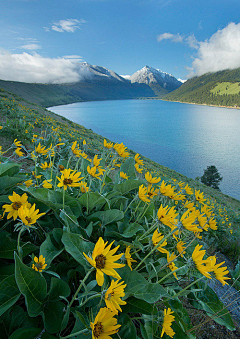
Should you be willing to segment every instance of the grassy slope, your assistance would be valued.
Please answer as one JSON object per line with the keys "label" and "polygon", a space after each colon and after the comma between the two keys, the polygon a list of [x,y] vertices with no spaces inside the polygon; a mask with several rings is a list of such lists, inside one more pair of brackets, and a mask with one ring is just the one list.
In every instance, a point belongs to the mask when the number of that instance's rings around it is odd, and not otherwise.
{"label": "grassy slope", "polygon": [[213,105],[232,106],[236,106],[240,107],[240,97],[238,93],[231,93],[226,91],[225,95],[221,95],[218,93],[213,93],[212,90],[218,85],[228,82],[233,84],[240,80],[240,68],[233,70],[228,70],[212,73],[205,74],[199,77],[195,77],[190,79],[179,88],[164,97],[164,100],[185,102],[192,103]]}
{"label": "grassy slope", "polygon": [[239,94],[240,92],[240,83],[238,82],[233,83],[227,82],[223,82],[221,83],[217,83],[215,87],[211,90],[209,91],[212,93],[216,95],[221,95],[228,94],[226,95],[233,94]]}
{"label": "grassy slope", "polygon": [[[36,122],[38,120],[45,123],[44,129],[59,127],[67,133],[72,135],[72,141],[85,139],[90,147],[88,154],[93,155],[100,152],[103,147],[103,143],[104,137],[95,133],[90,130],[54,113],[24,100],[11,93],[1,90],[0,95],[0,126],[8,120],[9,129],[4,129],[0,131],[0,145],[5,150],[12,144],[14,139],[17,138],[23,142],[26,147],[31,146],[31,139],[20,125],[22,117],[26,117],[25,121],[35,124],[33,132],[36,134],[41,134],[41,129]],[[141,156],[144,162],[145,169],[162,177],[165,181],[169,181],[177,183],[181,181],[189,184],[189,186],[204,193],[204,196],[214,200],[224,208],[226,207],[232,218],[234,232],[239,232],[240,214],[240,201],[204,185],[173,170],[159,164],[145,157]],[[239,242],[234,247],[232,255],[236,257],[236,251],[239,252]],[[225,246],[229,246],[228,251],[232,251],[231,244],[226,243]],[[131,155],[133,156],[137,153],[129,149]],[[28,164],[24,164],[27,170]]]}

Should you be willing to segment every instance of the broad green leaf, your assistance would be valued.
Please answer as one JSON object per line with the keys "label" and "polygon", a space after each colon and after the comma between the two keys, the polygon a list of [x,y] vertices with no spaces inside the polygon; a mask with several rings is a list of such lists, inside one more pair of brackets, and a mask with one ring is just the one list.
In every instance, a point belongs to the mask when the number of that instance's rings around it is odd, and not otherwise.
{"label": "broad green leaf", "polygon": [[209,317],[210,317],[216,322],[227,327],[231,331],[235,329],[232,319],[227,309],[224,305],[219,299],[216,293],[208,286],[204,290],[204,284],[200,282],[198,283],[202,290],[203,291],[195,293],[195,296],[196,300],[192,300],[191,302],[194,306],[194,307],[202,309],[206,311]]}
{"label": "broad green leaf", "polygon": [[59,300],[59,296],[68,297],[70,293],[70,289],[68,285],[63,280],[53,277],[51,280],[51,284],[50,289],[48,294],[49,300],[53,301],[55,300]]}
{"label": "broad green leaf", "polygon": [[114,185],[114,190],[117,191],[122,192],[120,193],[125,194],[131,191],[132,190],[136,190],[138,189],[140,185],[144,183],[144,181],[136,180],[126,180],[126,181],[120,184],[118,184]]}
{"label": "broad green leaf", "polygon": [[62,241],[64,245],[67,252],[78,262],[84,266],[86,266],[87,263],[85,258],[83,254],[83,252],[87,255],[88,253],[93,251],[95,245],[91,242],[86,242],[88,241],[83,240],[81,236],[77,234],[64,231],[63,234]]}
{"label": "broad green leaf", "polygon": [[15,265],[13,264],[6,265],[6,262],[5,264],[3,263],[0,267],[0,282],[2,281],[8,277],[14,274],[15,274]]}
{"label": "broad green leaf", "polygon": [[[14,252],[17,251],[17,240],[11,238],[11,234],[5,231],[3,231],[1,232],[0,241],[0,258],[9,259],[13,259],[14,257]],[[23,257],[30,253],[31,252],[35,251],[37,248],[38,247],[33,244],[32,244],[29,242],[26,243],[20,242],[20,246],[22,247],[23,253]]]}
{"label": "broad green leaf", "polygon": [[124,214],[122,211],[115,209],[111,209],[113,210],[100,211],[93,213],[89,218],[89,220],[100,220],[102,224],[102,226],[121,220],[124,218]]}
{"label": "broad green leaf", "polygon": [[156,283],[149,283],[141,274],[136,271],[131,271],[129,267],[127,266],[126,266],[118,270],[118,272],[124,281],[127,285],[125,289],[125,295],[124,299],[126,299],[130,296],[133,296],[138,299],[144,300],[149,303],[153,303],[158,301],[158,300],[164,296],[170,297],[162,286]]}
{"label": "broad green leaf", "polygon": [[46,332],[45,332],[41,335],[41,339],[57,339],[57,337],[50,334]]}
{"label": "broad green leaf", "polygon": [[22,263],[22,262],[16,253],[15,255],[15,272],[16,282],[20,291],[24,295],[29,315],[29,316],[34,317],[40,314],[43,309],[44,304],[47,294],[47,285],[45,280],[43,276],[38,272],[29,267]]}
{"label": "broad green leaf", "polygon": [[140,224],[136,223],[132,223],[130,224],[121,224],[118,226],[119,230],[119,233],[125,238],[129,238],[136,234],[139,231],[145,231],[144,229]]}
{"label": "broad green leaf", "polygon": [[137,313],[150,315],[155,313],[156,309],[154,306],[154,305],[148,303],[143,300],[137,299],[135,297],[131,297],[126,300],[127,304],[122,306],[123,313]]}
{"label": "broad green leaf", "polygon": [[60,331],[64,313],[63,311],[65,306],[62,302],[58,301],[53,301],[55,302],[50,301],[45,305],[44,310],[44,324],[47,331],[51,334],[53,334]]}
{"label": "broad green leaf", "polygon": [[8,162],[10,163],[4,163],[0,164],[0,177],[5,176],[9,176],[11,177],[18,173],[21,166],[20,164],[14,163]]}
{"label": "broad green leaf", "polygon": [[121,171],[127,174],[128,175],[130,180],[136,178],[135,169],[135,162],[134,158],[130,157],[126,159],[124,163],[123,162],[120,168],[120,172]]}
{"label": "broad green leaf", "polygon": [[41,244],[40,249],[40,255],[43,255],[47,264],[47,267],[48,269],[53,259],[59,255],[64,249],[64,248],[59,249],[54,246],[51,239],[51,234],[48,234],[46,240]]}
{"label": "broad green leaf", "polygon": [[17,302],[21,294],[15,281],[15,275],[11,275],[5,279],[0,283],[0,316],[8,309]]}
{"label": "broad green leaf", "polygon": [[17,329],[9,338],[10,339],[35,339],[42,331],[42,329],[36,328],[19,328],[21,329]]}
{"label": "broad green leaf", "polygon": [[85,192],[78,200],[78,202],[87,208],[88,208],[89,213],[93,208],[97,207],[97,209],[98,209],[102,208],[105,203],[107,202],[106,198],[101,195],[97,192]]}
{"label": "broad green leaf", "polygon": [[121,326],[119,330],[119,335],[121,339],[136,339],[137,331],[136,333],[136,328],[129,316],[126,314],[120,314],[120,316],[118,316],[118,324],[122,325]]}
{"label": "broad green leaf", "polygon": [[12,177],[6,176],[1,176],[0,179],[0,192],[3,192],[5,189],[6,191],[15,186],[19,183],[23,182],[25,179],[23,177],[17,176]]}

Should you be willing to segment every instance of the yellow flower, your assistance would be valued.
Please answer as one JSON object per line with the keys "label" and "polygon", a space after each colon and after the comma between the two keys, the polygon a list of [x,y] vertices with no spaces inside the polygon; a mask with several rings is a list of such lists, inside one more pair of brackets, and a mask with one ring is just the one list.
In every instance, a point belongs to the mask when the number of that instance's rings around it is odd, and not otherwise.
{"label": "yellow flower", "polygon": [[226,266],[224,267],[220,267],[226,262],[221,262],[220,264],[216,264],[216,256],[209,256],[206,261],[206,265],[211,269],[215,276],[215,278],[221,282],[223,286],[226,284],[228,284],[225,280],[231,279],[229,277],[225,277],[229,272]]}
{"label": "yellow flower", "polygon": [[49,163],[49,164],[46,162],[42,163],[41,163],[40,167],[44,170],[46,170],[46,169],[51,167],[52,166],[52,162]]}
{"label": "yellow flower", "polygon": [[109,149],[113,147],[113,143],[109,142],[111,143],[108,143],[105,138],[104,141],[104,147]]}
{"label": "yellow flower", "polygon": [[213,271],[212,270],[209,266],[203,265],[208,261],[203,259],[204,256],[206,251],[205,250],[201,250],[202,246],[202,244],[200,247],[199,243],[195,248],[192,254],[192,258],[196,267],[201,274],[210,279],[211,279],[209,272]]}
{"label": "yellow flower", "polygon": [[129,177],[128,175],[127,177],[127,174],[121,171],[120,173],[120,177],[127,180]]}
{"label": "yellow flower", "polygon": [[114,314],[118,314],[118,311],[122,312],[120,305],[124,305],[127,303],[119,298],[126,296],[125,295],[124,290],[124,288],[128,285],[123,285],[124,283],[124,281],[123,281],[119,283],[119,280],[113,281],[115,280],[111,280],[111,284],[105,294],[105,301],[106,305]]}
{"label": "yellow flower", "polygon": [[9,200],[13,203],[11,204],[6,204],[1,207],[6,210],[4,212],[4,213],[8,212],[7,220],[8,218],[9,220],[12,216],[15,221],[18,216],[19,216],[19,211],[20,207],[26,204],[27,204],[31,205],[27,202],[28,197],[26,193],[25,193],[21,196],[13,192],[13,194],[12,196],[8,196]]}
{"label": "yellow flower", "polygon": [[[153,234],[152,237],[152,241],[154,246],[156,246],[164,237],[165,236],[158,232],[158,229],[156,229]],[[167,244],[167,240],[164,240],[164,242],[160,244],[157,248],[158,251],[162,253],[168,253],[168,251],[162,247],[165,247]]]}
{"label": "yellow flower", "polygon": [[44,180],[43,183],[43,187],[49,189],[47,188],[52,188],[53,186],[50,182],[53,180],[51,179],[47,180]]}
{"label": "yellow flower", "polygon": [[57,178],[60,182],[58,185],[58,187],[63,187],[65,191],[67,188],[68,187],[77,187],[81,186],[81,183],[79,181],[84,178],[83,177],[79,177],[81,174],[81,172],[77,172],[70,169],[65,169],[60,173],[62,173],[61,178],[57,177]]}
{"label": "yellow flower", "polygon": [[[178,269],[178,268],[173,261],[177,257],[173,252],[170,256],[170,254],[167,250],[167,260],[169,264],[168,265],[168,266],[172,272],[173,272]],[[174,275],[176,279],[178,279],[176,273],[173,273],[173,275]]]}
{"label": "yellow flower", "polygon": [[191,210],[188,210],[184,212],[180,220],[183,226],[188,230],[194,232],[202,232],[202,229],[198,228],[198,226],[199,225],[195,224],[196,218],[197,218],[195,213],[191,212],[189,211]]}
{"label": "yellow flower", "polygon": [[129,153],[127,151],[126,153],[126,148],[127,148],[123,143],[119,144],[120,143],[116,143],[114,146],[114,148],[118,154],[119,156],[124,158],[129,157]]}
{"label": "yellow flower", "polygon": [[15,138],[14,143],[17,148],[21,148],[23,146],[20,141],[19,141],[16,139]]}
{"label": "yellow flower", "polygon": [[189,187],[188,183],[184,188],[184,189],[187,194],[192,195],[193,193],[193,191],[191,187]]}
{"label": "yellow flower", "polygon": [[45,263],[45,259],[41,254],[39,258],[38,259],[35,255],[34,259],[34,263],[32,265],[32,269],[34,269],[36,271],[41,272],[46,268],[47,264]]}
{"label": "yellow flower", "polygon": [[33,185],[33,181],[32,180],[28,180],[23,183],[27,186],[25,187],[31,187],[29,186]]}
{"label": "yellow flower", "polygon": [[140,155],[137,153],[134,158],[136,163],[139,165],[143,165],[143,160],[140,159]]}
{"label": "yellow flower", "polygon": [[86,142],[84,138],[83,143],[83,145],[86,145]]}
{"label": "yellow flower", "polygon": [[47,149],[46,150],[46,146],[41,146],[40,141],[37,147],[35,147],[35,151],[36,153],[46,155],[48,152],[50,148],[51,150],[51,146]]}
{"label": "yellow flower", "polygon": [[142,173],[143,169],[139,167],[139,164],[137,163],[134,165],[136,170],[138,173]]}
{"label": "yellow flower", "polygon": [[17,148],[15,151],[16,154],[20,157],[24,156],[24,154],[21,150],[21,148]]}
{"label": "yellow flower", "polygon": [[3,127],[4,126],[0,126],[0,131]]}
{"label": "yellow flower", "polygon": [[131,270],[132,272],[132,267],[131,263],[133,262],[137,262],[137,261],[132,259],[130,252],[130,246],[127,246],[126,249],[125,254],[125,258],[127,262],[127,264]]}
{"label": "yellow flower", "polygon": [[38,214],[39,210],[40,209],[35,210],[35,203],[30,207],[31,206],[22,205],[19,209],[18,213],[20,218],[22,221],[26,226],[34,224],[41,216],[45,215],[45,213],[42,213]]}
{"label": "yellow flower", "polygon": [[100,160],[101,162],[102,158],[98,159],[98,155],[95,155],[93,159],[93,165],[97,167],[100,165]]}
{"label": "yellow flower", "polygon": [[153,198],[153,197],[158,195],[159,191],[158,189],[153,189],[155,188],[151,186],[153,185],[148,185],[147,192],[147,194],[150,199]]}
{"label": "yellow flower", "polygon": [[145,178],[149,184],[152,184],[157,183],[161,180],[160,176],[159,178],[155,177],[151,177],[153,176],[149,173],[151,172],[147,172],[146,174],[145,172]]}
{"label": "yellow flower", "polygon": [[176,244],[178,245],[176,246],[179,253],[183,253],[181,255],[182,258],[183,256],[183,254],[187,253],[184,251],[186,247],[183,246],[186,244],[186,243],[182,241],[180,241]]}
{"label": "yellow flower", "polygon": [[92,167],[88,166],[87,168],[87,172],[93,177],[98,179],[101,180],[99,177],[101,174],[102,176],[102,172],[96,173],[97,168],[96,166]]}
{"label": "yellow flower", "polygon": [[139,187],[138,195],[139,199],[140,199],[145,202],[150,202],[150,198],[149,198],[147,193],[147,189],[143,184],[140,186]]}
{"label": "yellow flower", "polygon": [[80,187],[81,192],[84,193],[89,191],[89,187],[88,187],[86,182],[80,182],[81,186]]}
{"label": "yellow flower", "polygon": [[162,331],[161,336],[162,338],[164,333],[165,333],[172,338],[174,338],[173,337],[175,333],[171,327],[172,323],[175,319],[175,317],[171,314],[175,313],[171,310],[171,308],[166,309],[168,310],[164,309],[164,319]]}
{"label": "yellow flower", "polygon": [[64,166],[60,164],[61,165],[58,165],[59,172],[60,171],[62,171],[66,168]]}
{"label": "yellow flower", "polygon": [[209,227],[213,230],[217,230],[218,226],[217,228],[217,224],[215,220],[213,219],[215,218],[211,218],[209,221]]}
{"label": "yellow flower", "polygon": [[205,203],[203,202],[207,200],[203,198],[205,197],[204,196],[202,192],[201,194],[199,189],[198,192],[196,189],[195,191],[195,196],[196,200],[200,202],[201,203]]}
{"label": "yellow flower", "polygon": [[118,255],[114,255],[118,249],[120,247],[118,246],[111,250],[110,249],[114,241],[109,245],[106,248],[106,246],[108,242],[104,243],[104,240],[100,237],[98,240],[92,253],[92,258],[88,257],[85,253],[83,253],[88,262],[94,267],[96,268],[96,279],[99,286],[102,286],[104,282],[104,273],[113,277],[120,280],[121,278],[118,273],[113,269],[116,268],[124,267],[126,265],[116,263],[114,262],[121,258],[123,254],[122,253]]}
{"label": "yellow flower", "polygon": [[115,317],[114,319],[115,313],[113,312],[109,309],[105,307],[100,309],[93,323],[91,321],[90,326],[92,330],[92,339],[111,339],[111,337],[110,336],[118,332],[120,325],[117,324],[117,320]]}

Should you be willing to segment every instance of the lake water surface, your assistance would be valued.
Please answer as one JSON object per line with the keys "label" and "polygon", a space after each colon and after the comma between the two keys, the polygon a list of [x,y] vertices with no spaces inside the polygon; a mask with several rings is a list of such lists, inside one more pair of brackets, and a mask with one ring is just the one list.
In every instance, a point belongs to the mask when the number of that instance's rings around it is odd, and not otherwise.
{"label": "lake water surface", "polygon": [[189,177],[194,178],[202,175],[207,166],[215,165],[223,178],[220,187],[222,192],[240,200],[240,110],[169,102],[158,100],[115,100],[110,101],[84,102],[52,107],[48,109],[71,120],[115,142],[122,142],[129,148],[157,162]]}

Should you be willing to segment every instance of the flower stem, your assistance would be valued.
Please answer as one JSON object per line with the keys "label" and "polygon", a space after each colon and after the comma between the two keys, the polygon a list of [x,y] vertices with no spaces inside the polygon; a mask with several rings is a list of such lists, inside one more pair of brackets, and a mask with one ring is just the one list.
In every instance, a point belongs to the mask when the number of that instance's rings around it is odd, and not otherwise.
{"label": "flower stem", "polygon": [[64,339],[76,337],[78,335],[83,333],[87,331],[88,331],[90,330],[86,328],[78,332],[70,334],[70,335],[64,337],[60,337],[60,339]]}
{"label": "flower stem", "polygon": [[195,281],[194,281],[189,285],[187,286],[182,290],[172,297],[175,298],[181,296],[182,293],[183,295],[183,291],[184,292],[193,285],[196,284],[196,283],[206,277],[204,276],[201,277]]}
{"label": "flower stem", "polygon": [[87,279],[88,277],[94,269],[93,267],[92,269],[90,269],[84,278],[81,282],[81,284],[79,286],[72,299],[68,306],[70,308],[75,300],[82,287],[84,283]]}
{"label": "flower stem", "polygon": [[21,229],[20,231],[19,231],[17,243],[17,248],[19,255],[20,259],[22,259],[22,249],[20,245],[20,239],[21,235],[24,231],[26,229],[22,228]]}

